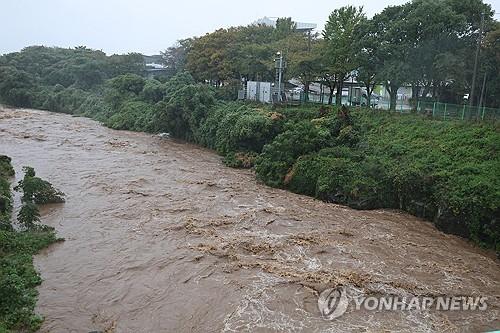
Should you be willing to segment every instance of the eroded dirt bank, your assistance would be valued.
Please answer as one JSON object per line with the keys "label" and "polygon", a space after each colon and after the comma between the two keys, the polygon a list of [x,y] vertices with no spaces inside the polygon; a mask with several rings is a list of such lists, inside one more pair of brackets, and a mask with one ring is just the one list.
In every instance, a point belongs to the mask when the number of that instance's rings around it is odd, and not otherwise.
{"label": "eroded dirt bank", "polygon": [[[408,215],[392,211],[358,211],[259,185],[251,172],[224,167],[217,155],[200,147],[158,138],[148,134],[109,130],[88,119],[31,110],[14,110],[0,108],[0,153],[11,156],[19,176],[22,165],[32,165],[41,177],[48,179],[67,194],[67,204],[43,208],[43,222],[54,227],[66,241],[51,247],[36,257],[36,264],[43,277],[37,311],[46,318],[41,332],[87,332],[91,331],[142,332],[348,332],[379,332],[384,330],[422,332],[481,331],[500,327],[500,266],[495,258],[456,237],[440,233],[429,223]],[[467,312],[388,311],[372,312],[348,310],[343,316],[333,321],[323,321],[317,308],[317,292],[339,284],[370,295],[488,295],[488,310]]]}

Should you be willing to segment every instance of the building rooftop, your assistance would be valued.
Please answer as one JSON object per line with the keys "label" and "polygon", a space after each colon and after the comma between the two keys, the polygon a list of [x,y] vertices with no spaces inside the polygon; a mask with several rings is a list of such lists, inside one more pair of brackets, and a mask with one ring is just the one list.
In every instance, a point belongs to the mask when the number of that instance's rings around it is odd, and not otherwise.
{"label": "building rooftop", "polygon": [[[309,31],[317,28],[317,24],[314,23],[294,22],[296,25],[296,29],[300,31]],[[254,24],[260,24],[275,27],[276,25],[277,17],[266,17],[266,16],[254,22]]]}

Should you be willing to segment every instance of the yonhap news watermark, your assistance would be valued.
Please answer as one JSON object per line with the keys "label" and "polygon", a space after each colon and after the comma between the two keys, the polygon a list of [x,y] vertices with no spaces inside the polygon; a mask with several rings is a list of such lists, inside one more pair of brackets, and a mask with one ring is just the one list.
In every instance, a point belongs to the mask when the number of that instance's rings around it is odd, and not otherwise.
{"label": "yonhap news watermark", "polygon": [[486,296],[412,296],[387,295],[375,296],[355,295],[357,296],[348,295],[346,287],[342,286],[341,287],[325,289],[319,296],[318,301],[318,307],[324,319],[329,320],[333,320],[341,316],[349,310],[354,311],[428,311],[432,310],[437,311],[485,311],[488,307]]}

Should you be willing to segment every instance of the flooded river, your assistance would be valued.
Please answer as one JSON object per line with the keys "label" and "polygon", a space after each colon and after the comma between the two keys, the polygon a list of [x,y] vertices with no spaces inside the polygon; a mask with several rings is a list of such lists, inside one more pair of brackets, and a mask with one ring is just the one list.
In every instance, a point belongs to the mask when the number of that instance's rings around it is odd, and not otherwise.
{"label": "flooded river", "polygon": [[[403,213],[383,210],[359,211],[268,187],[257,182],[252,171],[226,168],[215,153],[196,146],[147,134],[108,129],[89,119],[32,110],[14,110],[0,109],[0,153],[11,156],[19,178],[22,166],[29,165],[68,195],[66,204],[45,206],[42,210],[42,222],[54,227],[65,242],[53,245],[35,257],[35,263],[44,280],[39,289],[37,312],[46,317],[41,332],[384,332],[463,332],[485,331],[500,327],[500,265],[492,254],[476,248],[462,239],[439,232],[429,223]],[[318,295],[322,290],[340,285],[348,287],[349,292],[366,295],[411,295],[435,297],[445,295],[488,296],[487,311],[381,311],[355,310],[351,304],[344,315],[331,321],[322,318],[317,305]]]}

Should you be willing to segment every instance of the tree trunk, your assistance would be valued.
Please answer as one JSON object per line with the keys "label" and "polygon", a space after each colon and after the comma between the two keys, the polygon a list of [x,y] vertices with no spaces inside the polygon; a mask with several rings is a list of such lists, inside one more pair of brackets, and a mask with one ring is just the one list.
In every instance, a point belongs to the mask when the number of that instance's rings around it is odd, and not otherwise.
{"label": "tree trunk", "polygon": [[339,82],[341,81],[337,82],[337,86],[336,97],[335,104],[338,106],[342,105],[342,94],[343,82]]}
{"label": "tree trunk", "polygon": [[387,89],[390,95],[390,111],[395,111],[396,109],[397,97],[397,93],[399,86],[395,84],[391,83],[387,85],[386,84],[386,89]]}
{"label": "tree trunk", "polygon": [[395,111],[396,110],[397,96],[397,88],[395,89],[391,89],[390,94],[390,109],[391,111]]}
{"label": "tree trunk", "polygon": [[371,96],[374,88],[374,84],[373,86],[370,84],[366,84],[367,99],[367,107],[370,108],[371,108]]}
{"label": "tree trunk", "polygon": [[436,84],[437,83],[433,82],[432,87],[432,96],[434,100],[435,101],[439,101],[439,100]]}
{"label": "tree trunk", "polygon": [[307,102],[309,101],[310,82],[309,81],[304,83],[304,101]]}
{"label": "tree trunk", "polygon": [[422,93],[422,97],[425,97],[423,98],[427,97],[428,93],[429,95],[430,89],[430,83],[428,83],[424,85],[424,88]]}
{"label": "tree trunk", "polygon": [[328,84],[329,90],[330,88],[329,94],[328,105],[331,105],[333,101],[334,90],[336,86],[336,83],[331,81],[329,81]]}
{"label": "tree trunk", "polygon": [[420,88],[422,88],[416,83],[412,83],[412,96],[413,110],[416,111],[417,109],[419,97]]}

